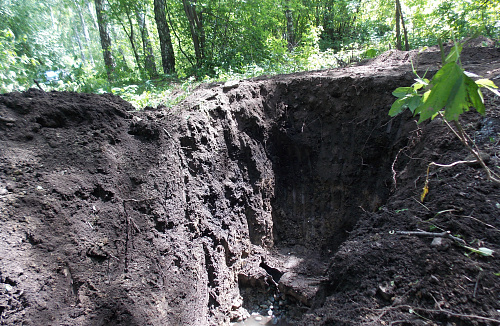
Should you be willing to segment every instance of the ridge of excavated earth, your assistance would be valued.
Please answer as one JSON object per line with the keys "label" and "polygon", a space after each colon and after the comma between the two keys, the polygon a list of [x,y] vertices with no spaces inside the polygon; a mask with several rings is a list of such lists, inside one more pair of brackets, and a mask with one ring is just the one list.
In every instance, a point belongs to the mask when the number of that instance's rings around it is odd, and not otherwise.
{"label": "ridge of excavated earth", "polygon": [[[161,107],[136,111],[130,104],[115,96],[36,91],[0,94],[0,325],[225,325],[255,315],[244,324],[321,325],[500,325],[500,188],[486,179],[483,170],[474,164],[430,169],[429,193],[424,203],[418,201],[429,161],[446,164],[467,158],[467,152],[439,119],[418,126],[408,113],[391,119],[387,113],[394,99],[391,93],[396,87],[412,85],[411,61],[420,72],[436,73],[440,54],[433,47],[421,53],[390,51],[370,61],[342,69],[317,71],[199,86],[192,95],[171,110]],[[467,112],[461,121],[494,171],[500,170],[500,98],[485,93],[487,116]],[[500,83],[500,48],[475,47],[463,50],[462,63],[466,69]],[[481,257],[445,238],[429,238],[393,233],[420,230],[438,232],[449,231],[472,247],[485,247],[496,251],[492,257]]]}

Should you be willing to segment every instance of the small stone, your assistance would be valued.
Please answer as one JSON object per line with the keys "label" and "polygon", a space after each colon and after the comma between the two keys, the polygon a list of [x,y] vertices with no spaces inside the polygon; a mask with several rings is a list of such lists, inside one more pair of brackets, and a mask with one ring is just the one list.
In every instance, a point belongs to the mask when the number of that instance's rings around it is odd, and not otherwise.
{"label": "small stone", "polygon": [[431,246],[437,247],[442,246],[443,242],[443,238],[441,237],[435,237],[432,241]]}
{"label": "small stone", "polygon": [[241,297],[236,297],[238,298],[234,298],[232,304],[232,310],[236,310],[242,306],[243,301]]}
{"label": "small stone", "polygon": [[261,321],[262,319],[262,317],[258,316],[257,315],[254,319],[257,321]]}
{"label": "small stone", "polygon": [[265,310],[269,308],[269,306],[264,304],[260,305],[261,310],[262,309],[266,309]]}
{"label": "small stone", "polygon": [[226,92],[231,89],[233,88],[237,88],[239,85],[239,81],[237,80],[231,80],[233,81],[228,81],[224,83],[223,87],[223,91]]}
{"label": "small stone", "polygon": [[5,188],[0,188],[0,195],[4,195],[8,193],[8,190]]}
{"label": "small stone", "polygon": [[267,314],[270,316],[272,316],[273,315],[273,311],[272,310],[268,310]]}
{"label": "small stone", "polygon": [[378,291],[384,300],[390,301],[392,298],[394,294],[393,292],[394,290],[394,285],[390,283],[383,283],[385,284],[380,284],[378,288]]}
{"label": "small stone", "polygon": [[5,289],[7,292],[11,292],[13,289],[13,287],[11,285],[7,284],[5,284]]}

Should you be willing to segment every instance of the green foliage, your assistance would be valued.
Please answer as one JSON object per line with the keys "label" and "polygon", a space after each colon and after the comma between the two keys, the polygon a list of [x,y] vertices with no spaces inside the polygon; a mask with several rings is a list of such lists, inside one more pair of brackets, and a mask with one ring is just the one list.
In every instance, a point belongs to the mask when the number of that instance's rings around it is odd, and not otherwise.
{"label": "green foliage", "polygon": [[15,37],[11,30],[7,29],[8,30],[0,30],[0,92],[8,92],[16,90],[22,90],[27,86],[31,84],[31,79],[38,64],[38,62],[32,58],[29,58],[26,54],[18,55],[16,51],[16,45],[17,45]]}
{"label": "green foliage", "polygon": [[[90,0],[0,0],[0,92],[31,88],[33,77],[43,83],[45,71],[62,71],[63,79],[47,82],[47,88],[88,92],[114,91],[123,94],[130,92],[130,98],[138,96],[137,103],[156,103],[154,93],[161,98],[177,77],[188,81],[191,76],[198,81],[224,80],[315,69],[332,68],[365,58],[371,58],[394,46],[394,0],[367,1],[353,0],[260,0],[190,1],[199,16],[205,38],[203,59],[197,65],[190,27],[182,1],[166,0],[167,9],[165,13],[170,28],[176,63],[176,76],[161,75],[151,83],[156,87],[146,86],[145,56],[147,50],[143,47],[136,10],[143,12],[157,67],[161,67],[159,38],[154,18],[153,0],[107,0],[113,56],[116,62],[116,79],[112,86],[107,82],[95,14],[94,2]],[[498,19],[499,1],[465,0],[452,1],[408,0],[402,3],[402,10],[407,25],[411,47],[436,44],[439,37],[445,40],[455,35],[459,38],[476,33],[493,38],[500,38],[500,26]],[[457,103],[467,102],[479,106],[478,97],[472,95],[475,87],[493,87],[486,84],[470,83],[470,76],[462,76],[456,66],[449,65],[443,73],[457,77],[455,86],[460,90]],[[431,90],[432,82],[431,85],[415,85],[399,98],[391,113],[399,112],[409,106],[414,112],[418,100],[423,98],[422,90]],[[292,46],[288,43],[286,10],[291,13],[293,25]],[[441,97],[436,87],[435,96],[425,97],[432,109],[423,114],[435,112],[436,96]],[[459,112],[459,108],[449,112],[449,117]],[[442,93],[451,91],[443,88]]]}
{"label": "green foliage", "polygon": [[473,74],[465,72],[461,66],[457,62],[460,58],[461,45],[457,44],[452,49],[446,58],[444,66],[435,74],[431,81],[418,77],[413,85],[409,87],[399,87],[392,94],[399,99],[393,103],[389,112],[389,116],[394,116],[402,112],[407,108],[415,115],[419,115],[419,123],[436,116],[439,112],[443,111],[445,118],[449,121],[453,120],[458,121],[460,115],[471,107],[475,107],[480,114],[485,114],[485,109],[483,97],[480,88],[485,87],[496,92],[496,85],[491,81],[487,79],[472,80],[469,76],[474,76]]}

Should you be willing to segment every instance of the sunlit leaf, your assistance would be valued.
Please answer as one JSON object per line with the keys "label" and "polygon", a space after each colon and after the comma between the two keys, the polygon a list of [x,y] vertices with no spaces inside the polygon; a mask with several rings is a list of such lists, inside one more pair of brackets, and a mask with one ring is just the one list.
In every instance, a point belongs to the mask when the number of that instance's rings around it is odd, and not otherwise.
{"label": "sunlit leaf", "polygon": [[474,78],[479,78],[480,76],[474,73],[466,71],[463,71],[465,72],[463,73],[469,77]]}
{"label": "sunlit leaf", "polygon": [[450,62],[444,66],[439,70],[431,81],[432,89],[424,94],[422,98],[422,105],[415,110],[415,113],[420,115],[419,123],[428,119],[444,108],[445,112],[445,118],[448,120],[457,120],[461,113],[468,110],[471,105],[475,106],[479,113],[484,113],[484,105],[480,96],[477,91],[478,87],[475,82],[464,74],[462,68],[455,62]]}
{"label": "sunlit leaf", "polygon": [[480,87],[483,87],[496,88],[494,89],[498,88],[494,83],[494,82],[488,79],[479,79],[474,82]]}
{"label": "sunlit leaf", "polygon": [[403,106],[407,103],[406,102],[404,98],[400,98],[393,103],[389,112],[389,114],[392,118],[393,117],[401,113],[406,107]]}
{"label": "sunlit leaf", "polygon": [[401,98],[413,92],[413,88],[411,87],[399,87],[395,90],[394,90],[392,94],[396,97]]}

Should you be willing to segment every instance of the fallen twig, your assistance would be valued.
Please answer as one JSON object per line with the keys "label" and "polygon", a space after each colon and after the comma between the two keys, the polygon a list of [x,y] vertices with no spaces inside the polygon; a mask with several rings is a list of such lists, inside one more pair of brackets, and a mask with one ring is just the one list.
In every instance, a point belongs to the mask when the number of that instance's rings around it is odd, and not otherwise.
{"label": "fallen twig", "polygon": [[499,323],[500,321],[499,319],[497,319],[476,315],[472,315],[456,313],[452,311],[441,309],[430,309],[417,307],[413,307],[409,305],[399,305],[395,306],[386,307],[381,309],[374,309],[364,308],[370,310],[383,311],[384,313],[390,310],[405,309],[409,311],[419,311],[427,313],[442,313],[453,317],[462,318],[475,319],[497,323]]}
{"label": "fallen twig", "polygon": [[494,229],[495,231],[500,232],[500,229],[499,229],[492,225],[482,221],[472,216],[464,215],[457,215],[460,217],[465,217],[470,218],[489,227]]}
{"label": "fallen twig", "polygon": [[455,126],[457,130],[455,130],[443,116],[441,112],[439,114],[447,126],[455,135],[476,159],[486,173],[488,179],[500,185],[500,177],[497,175],[487,167],[484,161],[481,157],[480,152],[476,144],[472,142],[475,148],[474,148],[469,145],[468,138],[470,141],[470,138],[463,129],[460,123],[456,120],[453,121]]}
{"label": "fallen twig", "polygon": [[463,245],[467,244],[464,240],[459,238],[452,235],[450,231],[445,231],[440,233],[421,231],[394,231],[395,234],[408,235],[422,236],[437,237],[448,238]]}
{"label": "fallen twig", "polygon": [[473,298],[475,298],[477,293],[477,291],[479,284],[480,279],[482,275],[482,271],[480,271],[477,277],[477,278],[474,288],[473,294]]}
{"label": "fallen twig", "polygon": [[16,122],[16,120],[15,119],[5,118],[1,116],[0,115],[0,120],[1,122],[12,123]]}
{"label": "fallen twig", "polygon": [[500,320],[482,316],[476,315],[472,315],[456,313],[452,311],[441,309],[429,309],[416,307],[412,307],[408,305],[402,305],[401,308],[406,308],[424,312],[429,313],[443,313],[453,317],[462,318],[476,319],[498,323],[500,322]]}
{"label": "fallen twig", "polygon": [[34,82],[41,91],[45,93],[44,89],[40,86],[39,82],[35,79],[33,79]]}

